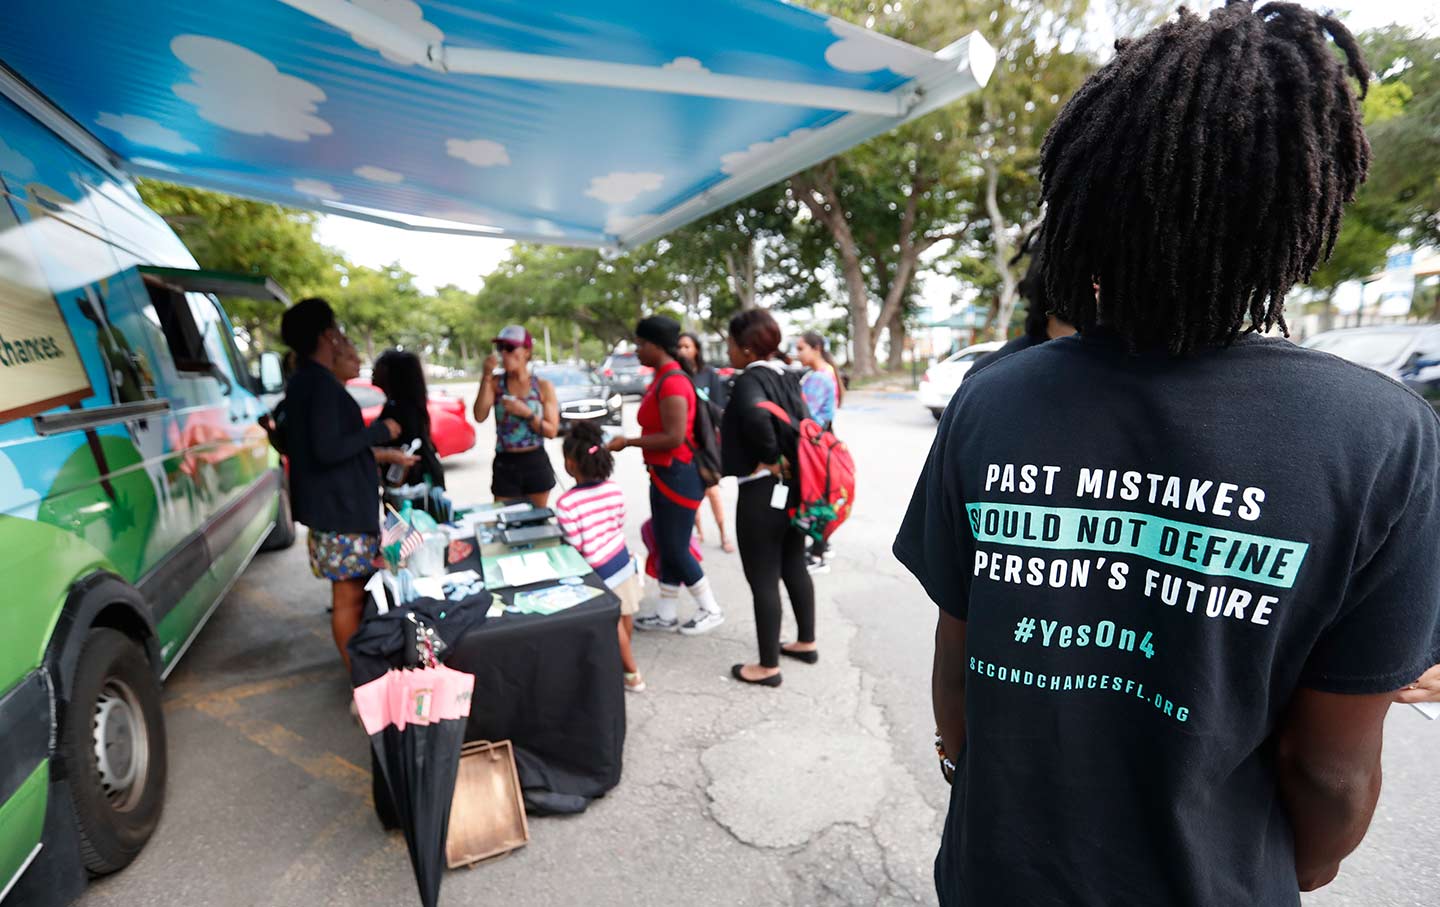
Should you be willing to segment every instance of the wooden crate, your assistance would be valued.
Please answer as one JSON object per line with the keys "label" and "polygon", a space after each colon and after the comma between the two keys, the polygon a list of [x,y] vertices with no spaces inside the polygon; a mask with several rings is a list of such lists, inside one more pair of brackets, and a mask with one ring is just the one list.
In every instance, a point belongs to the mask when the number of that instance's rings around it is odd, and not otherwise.
{"label": "wooden crate", "polygon": [[447,863],[450,868],[472,865],[480,861],[505,854],[529,842],[528,824],[512,746],[509,740],[496,742],[478,741],[467,743],[462,748],[450,818],[446,850]]}

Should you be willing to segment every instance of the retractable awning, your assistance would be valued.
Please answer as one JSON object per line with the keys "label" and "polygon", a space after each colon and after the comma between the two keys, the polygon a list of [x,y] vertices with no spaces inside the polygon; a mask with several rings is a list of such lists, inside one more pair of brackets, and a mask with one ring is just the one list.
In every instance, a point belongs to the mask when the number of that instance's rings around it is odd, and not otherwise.
{"label": "retractable awning", "polygon": [[242,297],[265,301],[277,301],[288,308],[291,299],[274,279],[263,275],[238,274],[231,272],[151,266],[142,266],[137,269],[141,274],[151,275],[183,291],[190,292],[210,293],[224,297]]}
{"label": "retractable awning", "polygon": [[134,173],[405,227],[557,243],[623,248],[640,244],[986,84],[995,53],[978,33],[932,53],[777,0],[423,0],[127,0],[18,0],[7,4],[0,34],[0,87],[87,151]]}

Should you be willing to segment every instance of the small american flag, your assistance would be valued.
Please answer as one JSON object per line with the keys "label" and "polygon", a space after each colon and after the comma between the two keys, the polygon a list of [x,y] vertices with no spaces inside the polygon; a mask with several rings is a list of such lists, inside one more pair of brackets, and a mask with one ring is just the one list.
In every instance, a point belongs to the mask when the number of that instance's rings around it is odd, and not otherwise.
{"label": "small american flag", "polygon": [[381,536],[381,547],[387,547],[399,543],[398,561],[404,562],[413,552],[419,548],[423,540],[421,534],[413,529],[411,525],[392,511],[387,513]]}

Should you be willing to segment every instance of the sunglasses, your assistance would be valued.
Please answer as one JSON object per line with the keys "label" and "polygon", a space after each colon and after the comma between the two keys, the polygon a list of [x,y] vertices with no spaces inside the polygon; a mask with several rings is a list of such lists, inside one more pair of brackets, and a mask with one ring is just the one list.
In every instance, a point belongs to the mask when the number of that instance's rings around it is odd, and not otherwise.
{"label": "sunglasses", "polygon": [[521,348],[519,345],[507,342],[497,342],[495,345],[496,350],[502,353],[511,353]]}

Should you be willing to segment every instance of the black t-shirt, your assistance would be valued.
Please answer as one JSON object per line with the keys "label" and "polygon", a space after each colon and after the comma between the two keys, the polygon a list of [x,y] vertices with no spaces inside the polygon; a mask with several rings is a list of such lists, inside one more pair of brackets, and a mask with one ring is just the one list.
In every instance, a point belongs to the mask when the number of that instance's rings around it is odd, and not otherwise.
{"label": "black t-shirt", "polygon": [[432,486],[445,487],[444,469],[428,429],[420,414],[412,407],[388,399],[376,421],[388,418],[394,419],[401,427],[400,435],[384,446],[406,447],[417,437],[422,443],[416,455],[420,458],[407,472],[402,484],[416,484],[424,482],[428,478]]}
{"label": "black t-shirt", "polygon": [[1277,794],[1267,742],[1297,686],[1353,695],[1401,688],[1437,660],[1440,545],[1439,421],[1423,399],[1378,373],[1278,340],[1247,335],[1231,347],[1180,359],[1129,355],[1111,338],[1058,339],[998,363],[961,387],[944,417],[894,549],[942,609],[967,622],[966,747],[961,755],[936,873],[942,905],[1298,905],[1291,825]]}
{"label": "black t-shirt", "polygon": [[967,371],[962,380],[967,380],[992,365],[1013,354],[1040,344],[1046,341],[1036,339],[1027,334],[1022,335],[1007,342],[1001,347],[976,359],[971,368]]}

